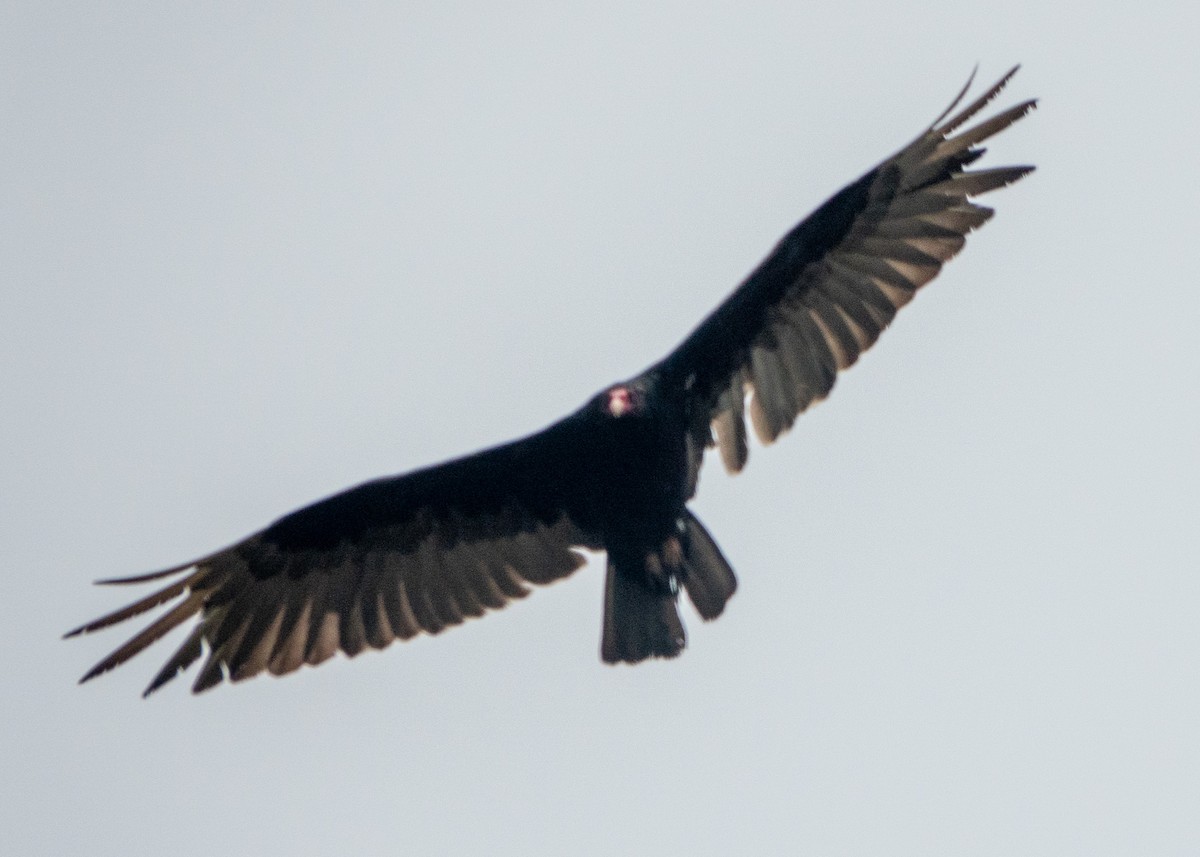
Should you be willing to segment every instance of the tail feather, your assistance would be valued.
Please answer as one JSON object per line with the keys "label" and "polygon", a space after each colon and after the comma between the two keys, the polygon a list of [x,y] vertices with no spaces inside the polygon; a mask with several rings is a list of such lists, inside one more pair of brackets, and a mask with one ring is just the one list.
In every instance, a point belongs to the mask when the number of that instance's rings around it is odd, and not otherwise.
{"label": "tail feather", "polygon": [[683,586],[702,619],[710,620],[719,616],[737,588],[736,576],[715,542],[699,521],[687,511],[679,534],[666,539],[659,551],[637,558],[609,556],[608,564],[601,654],[604,661],[637,663],[651,657],[675,658],[686,645],[686,635],[677,608],[679,583]]}
{"label": "tail feather", "polygon": [[610,555],[608,563],[601,654],[604,661],[610,663],[638,663],[650,657],[676,657],[685,646],[686,636],[677,608],[677,592],[654,590],[643,575],[619,571],[617,564]]}

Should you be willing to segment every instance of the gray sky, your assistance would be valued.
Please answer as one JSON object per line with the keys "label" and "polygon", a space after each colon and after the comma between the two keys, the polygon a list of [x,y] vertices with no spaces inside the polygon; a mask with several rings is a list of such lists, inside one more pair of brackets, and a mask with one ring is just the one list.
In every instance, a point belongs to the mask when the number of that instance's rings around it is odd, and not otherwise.
{"label": "gray sky", "polygon": [[[3,546],[0,828],[8,854],[615,854],[1061,855],[1194,854],[1200,846],[1200,609],[1197,223],[1196,8],[1185,4],[839,3],[615,4],[564,12],[564,4],[369,4],[188,10],[156,4],[7,3],[0,15],[0,402],[0,542]],[[743,586],[719,622],[689,618],[690,648],[679,660],[613,669],[598,662],[602,575],[596,565],[493,617],[380,653],[192,697],[178,680],[147,702],[138,698],[172,641],[82,689],[74,683],[127,629],[62,643],[57,635],[135,594],[91,587],[90,580],[160,568],[232,542],[295,507],[367,478],[409,469],[535,430],[670,350],[801,216],[924,128],[978,63],[987,84],[1017,60],[1025,64],[1001,104],[1039,95],[1042,108],[994,142],[986,164],[1037,163],[1038,173],[991,198],[999,214],[796,429],[731,480],[710,461],[695,506],[734,564]]]}

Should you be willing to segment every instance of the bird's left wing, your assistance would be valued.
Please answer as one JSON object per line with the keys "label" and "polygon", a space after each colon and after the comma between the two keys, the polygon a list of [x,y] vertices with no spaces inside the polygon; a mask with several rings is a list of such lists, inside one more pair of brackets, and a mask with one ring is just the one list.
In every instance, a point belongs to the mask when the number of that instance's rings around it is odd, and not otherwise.
{"label": "bird's left wing", "polygon": [[122,609],[73,630],[68,636],[101,629],[177,599],[178,603],[88,672],[83,681],[116,667],[181,624],[198,617],[191,633],[149,685],[147,695],[208,652],[192,690],[198,692],[229,678],[237,682],[266,670],[278,675],[324,661],[340,649],[349,656],[424,632],[430,635],[528,594],[527,583],[546,584],[569,574],[586,561],[574,548],[600,546],[572,512],[570,465],[583,428],[579,419],[571,417],[529,438],[406,475],[369,482],[294,512],[237,544],[195,562],[151,574],[102,582],[123,584],[175,578],[169,585]]}
{"label": "bird's left wing", "polygon": [[952,136],[996,96],[1016,71],[1015,67],[980,97],[946,120],[966,94],[970,81],[939,120],[907,146],[835,195],[786,235],[755,271],[670,355],[653,368],[666,383],[685,390],[689,407],[692,490],[704,449],[716,442],[727,470],[738,472],[748,459],[744,414],[748,393],[750,421],[758,437],[767,444],[789,429],[798,415],[830,392],[839,371],[853,364],[908,301],[963,247],[966,234],[989,219],[993,211],[968,199],[1012,183],[1034,169],[1028,165],[966,171],[985,151],[977,145],[1017,121],[1035,106],[1035,100],[1023,102]]}

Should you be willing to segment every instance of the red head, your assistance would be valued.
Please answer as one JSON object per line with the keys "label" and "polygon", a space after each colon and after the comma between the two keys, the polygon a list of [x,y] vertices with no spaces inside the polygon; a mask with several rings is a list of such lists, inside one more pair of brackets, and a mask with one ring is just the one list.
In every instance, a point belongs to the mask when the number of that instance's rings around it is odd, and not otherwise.
{"label": "red head", "polygon": [[618,418],[636,411],[640,406],[640,397],[636,391],[625,385],[616,385],[607,391],[605,401],[605,410],[610,416]]}

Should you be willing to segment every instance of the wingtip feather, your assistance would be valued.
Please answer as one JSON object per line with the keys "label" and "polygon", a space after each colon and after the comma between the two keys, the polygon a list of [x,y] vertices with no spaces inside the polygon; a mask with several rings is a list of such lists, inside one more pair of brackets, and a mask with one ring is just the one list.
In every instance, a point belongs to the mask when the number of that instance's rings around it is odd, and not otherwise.
{"label": "wingtip feather", "polygon": [[188,570],[200,564],[203,560],[191,562],[152,572],[126,577],[100,579],[93,581],[94,585],[107,586],[115,585],[119,586],[142,583],[160,579]]}
{"label": "wingtip feather", "polygon": [[945,116],[954,110],[958,104],[957,100],[933,125],[936,132],[943,136],[949,134],[969,120],[992,101],[1007,85],[1020,68],[1020,64],[1016,64],[993,85],[960,111],[942,124]]}
{"label": "wingtip feather", "polygon": [[962,87],[942,113],[931,123],[931,127],[935,127],[940,123],[955,109],[965,96],[971,87],[979,69],[978,61],[973,68],[966,81]]}

